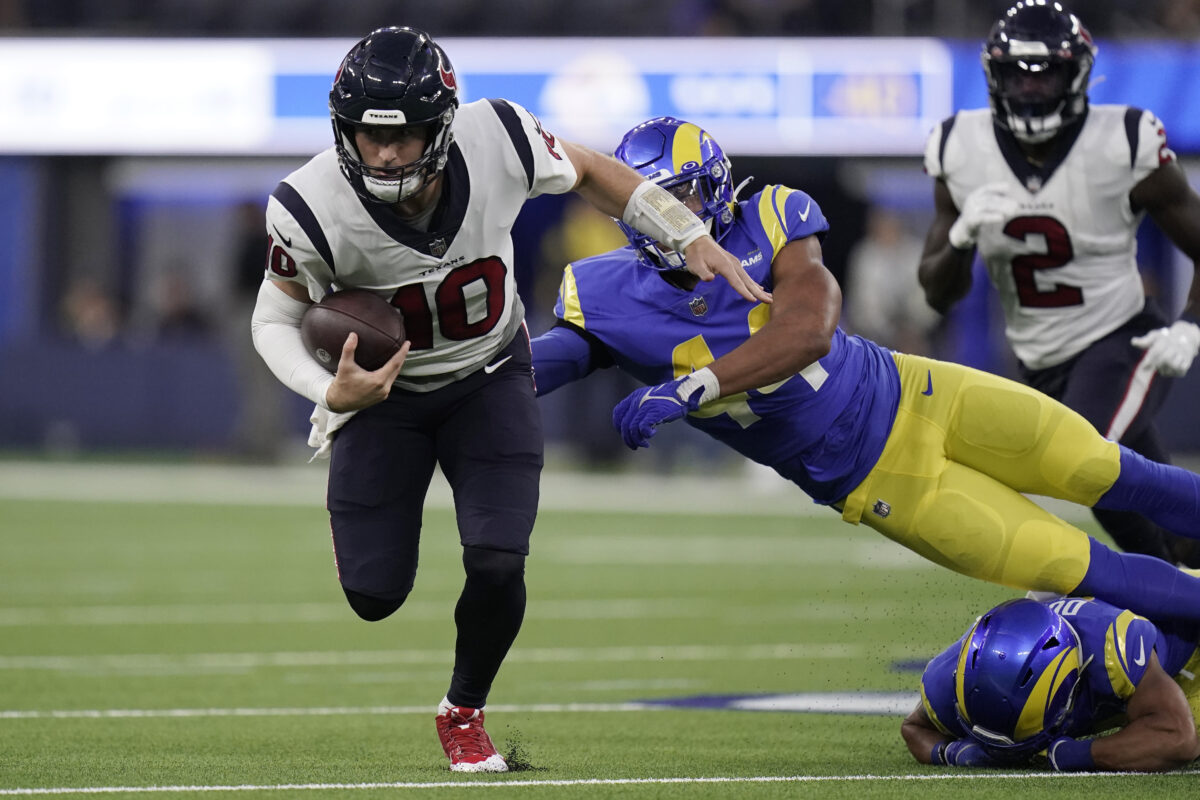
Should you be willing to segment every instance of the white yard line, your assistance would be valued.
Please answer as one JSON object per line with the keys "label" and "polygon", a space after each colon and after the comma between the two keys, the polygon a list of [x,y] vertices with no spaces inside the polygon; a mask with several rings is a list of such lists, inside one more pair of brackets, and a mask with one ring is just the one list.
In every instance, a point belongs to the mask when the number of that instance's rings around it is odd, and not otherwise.
{"label": "white yard line", "polygon": [[[144,793],[299,791],[330,791],[386,789],[427,789],[482,790],[491,788],[532,787],[741,784],[786,783],[886,783],[900,781],[996,781],[1038,779],[1068,781],[1097,776],[1109,778],[1126,777],[1145,777],[1144,773],[1103,773],[993,772],[981,771],[925,774],[817,776],[812,775],[780,776],[641,778],[554,780],[513,780],[413,782],[325,783],[164,786],[127,786],[0,789],[0,796]],[[1200,773],[1190,771],[1170,773],[1160,777],[1193,776]]]}
{"label": "white yard line", "polygon": [[[65,671],[95,673],[146,672],[184,674],[277,667],[289,668],[432,664],[444,664],[453,654],[442,650],[380,650],[376,651],[289,651],[265,653],[118,654],[57,656],[29,655],[0,656],[0,670]],[[838,660],[863,657],[869,654],[888,657],[888,648],[869,647],[865,644],[823,643],[782,643],[739,646],[684,645],[670,646],[573,648],[516,648],[506,657],[508,663],[643,662],[781,660]]]}
{"label": "white yard line", "polygon": [[[493,704],[488,706],[488,713],[597,713],[703,709],[717,710],[898,716],[908,713],[920,696],[915,692],[858,691],[840,692],[750,695],[715,704],[671,705],[651,702],[583,703]],[[414,706],[175,708],[169,709],[53,709],[0,711],[0,720],[119,719],[169,718],[174,719],[248,717],[302,717],[424,715],[435,713],[430,705]]]}
{"label": "white yard line", "polygon": [[[326,462],[280,466],[250,466],[230,464],[151,464],[0,461],[0,498],[30,500],[81,500],[134,502],[308,506],[322,509],[325,495]],[[833,518],[833,511],[815,504],[797,488],[768,469],[750,469],[708,476],[639,473],[605,474],[565,470],[551,464],[543,471],[540,507],[545,510],[617,510],[636,513],[676,513],[689,512]],[[1038,502],[1072,522],[1091,518],[1086,508],[1038,497]],[[439,471],[428,494],[429,507],[451,508],[451,493]]]}
{"label": "white yard line", "polygon": [[[419,706],[324,707],[260,708],[251,707],[237,708],[126,709],[105,709],[0,711],[0,719],[10,720],[27,719],[128,719],[163,718],[342,716],[354,716],[433,715],[436,709],[427,704]],[[518,705],[490,704],[487,708],[488,713],[542,713],[587,712],[591,713],[670,710],[665,706],[645,703],[575,703],[571,704],[540,704]]]}

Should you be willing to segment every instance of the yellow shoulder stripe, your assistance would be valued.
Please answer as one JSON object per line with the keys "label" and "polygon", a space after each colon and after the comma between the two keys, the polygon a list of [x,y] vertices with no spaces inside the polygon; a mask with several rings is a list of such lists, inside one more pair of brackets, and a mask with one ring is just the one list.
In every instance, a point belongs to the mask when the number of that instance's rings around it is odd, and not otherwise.
{"label": "yellow shoulder stripe", "polygon": [[924,683],[920,684],[922,706],[927,716],[937,729],[943,734],[950,735],[950,731],[940,720],[936,714],[926,694]]}
{"label": "yellow shoulder stripe", "polygon": [[759,195],[758,212],[759,220],[772,246],[771,259],[773,259],[788,241],[788,232],[783,214],[788,196],[794,191],[787,187],[776,185],[769,185]]}
{"label": "yellow shoulder stripe", "polygon": [[[1118,698],[1125,699],[1131,696],[1135,689],[1129,674],[1129,659],[1131,655],[1127,650],[1128,644],[1126,640],[1130,624],[1139,617],[1131,611],[1125,609],[1108,628],[1106,632],[1104,657],[1106,670],[1113,692]],[[1143,640],[1140,644],[1140,651],[1133,653],[1131,657],[1143,659],[1148,657],[1145,650],[1146,644]],[[1155,643],[1150,642],[1151,649]]]}
{"label": "yellow shoulder stripe", "polygon": [[559,290],[559,298],[564,310],[564,320],[572,323],[581,328],[586,328],[585,320],[580,304],[577,287],[572,265],[568,264],[564,271],[564,275]]}

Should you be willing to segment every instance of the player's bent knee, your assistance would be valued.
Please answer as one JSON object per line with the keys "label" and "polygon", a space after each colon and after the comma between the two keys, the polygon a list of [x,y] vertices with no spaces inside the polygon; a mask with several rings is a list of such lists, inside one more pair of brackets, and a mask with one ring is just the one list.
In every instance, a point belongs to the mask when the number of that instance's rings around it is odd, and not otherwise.
{"label": "player's bent knee", "polygon": [[463,564],[469,580],[491,586],[500,586],[523,580],[525,556],[517,553],[466,546],[463,550]]}
{"label": "player's bent knee", "polygon": [[1120,472],[1120,449],[1118,445],[1101,437],[1084,418],[1065,408],[1042,455],[1040,467],[1042,473],[1050,484],[1060,489],[1061,497],[1089,506],[1094,505],[1116,480]]}
{"label": "player's bent knee", "polygon": [[387,599],[368,595],[343,587],[344,592],[351,607],[359,617],[369,622],[379,621],[389,616],[401,607],[406,597],[398,599]]}

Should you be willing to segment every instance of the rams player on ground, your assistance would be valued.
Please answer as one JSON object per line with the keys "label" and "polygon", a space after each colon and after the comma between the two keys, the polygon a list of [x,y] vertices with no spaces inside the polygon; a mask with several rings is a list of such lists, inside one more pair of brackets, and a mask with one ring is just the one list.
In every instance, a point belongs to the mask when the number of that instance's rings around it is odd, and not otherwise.
{"label": "rams player on ground", "polygon": [[902,724],[902,734],[913,756],[921,763],[968,767],[1013,766],[1030,763],[1041,753],[1055,770],[1161,771],[1181,767],[1200,756],[1194,709],[1200,706],[1200,648],[1200,625],[1170,620],[1156,622],[1092,598],[1051,597],[1008,601],[986,612],[957,642],[930,661],[921,679],[921,701]]}
{"label": "rams player on ground", "polygon": [[1085,419],[1045,395],[1014,382],[961,366],[890,351],[839,329],[840,290],[822,261],[820,239],[829,226],[813,197],[783,186],[769,186],[745,200],[736,201],[729,161],[712,137],[691,123],[656,117],[626,134],[615,156],[695,209],[725,249],[741,259],[750,276],[774,293],[771,306],[746,301],[720,284],[699,284],[682,269],[683,257],[628,229],[631,246],[566,266],[556,306],[557,326],[533,341],[535,377],[540,395],[613,364],[646,384],[616,405],[612,419],[630,448],[647,446],[656,426],[679,418],[794,482],[817,502],[833,507],[851,524],[863,523],[937,563],[967,575],[1016,588],[1094,595],[1144,614],[1184,614],[1200,621],[1200,582],[1161,560],[1113,551],[1027,499],[1024,492],[1067,499],[1084,505],[1140,511],[1181,534],[1200,538],[1200,475],[1154,462],[1101,437]]}

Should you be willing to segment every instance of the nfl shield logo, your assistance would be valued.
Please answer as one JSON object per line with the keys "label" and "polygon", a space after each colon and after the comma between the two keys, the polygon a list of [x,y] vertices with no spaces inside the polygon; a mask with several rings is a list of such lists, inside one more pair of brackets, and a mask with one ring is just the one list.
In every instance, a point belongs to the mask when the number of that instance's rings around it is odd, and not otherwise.
{"label": "nfl shield logo", "polygon": [[872,510],[877,516],[885,518],[891,514],[891,508],[889,504],[882,500],[877,500]]}
{"label": "nfl shield logo", "polygon": [[439,258],[445,254],[447,247],[444,239],[438,238],[430,242],[429,247],[430,253],[434,256]]}
{"label": "nfl shield logo", "polygon": [[700,317],[705,315],[708,311],[707,300],[703,297],[698,296],[692,298],[689,302],[689,307],[694,316]]}

